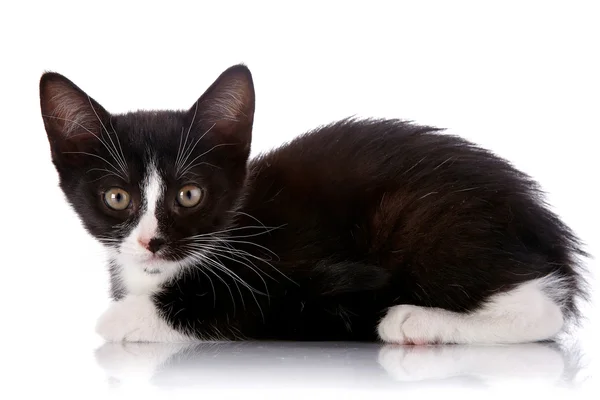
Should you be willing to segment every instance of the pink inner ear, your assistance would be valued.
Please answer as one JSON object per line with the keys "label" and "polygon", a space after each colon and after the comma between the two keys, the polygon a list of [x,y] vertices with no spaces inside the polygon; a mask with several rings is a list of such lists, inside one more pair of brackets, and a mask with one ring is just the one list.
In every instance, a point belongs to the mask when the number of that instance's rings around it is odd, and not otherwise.
{"label": "pink inner ear", "polygon": [[203,110],[203,117],[214,123],[221,121],[238,122],[244,122],[249,119],[252,108],[252,101],[250,90],[246,81],[236,79],[232,79],[216,87],[215,92],[201,101],[200,106]]}
{"label": "pink inner ear", "polygon": [[42,90],[41,96],[42,100],[42,111],[44,119],[48,128],[48,133],[57,140],[75,138],[78,136],[91,136],[98,133],[101,126],[100,114],[104,115],[105,113],[100,106],[96,104],[97,111],[93,106],[94,102],[84,93],[65,82],[58,80],[47,81]]}
{"label": "pink inner ear", "polygon": [[248,127],[252,125],[254,113],[254,91],[251,73],[245,65],[235,65],[224,71],[205,92],[198,101],[197,115],[195,115],[197,122],[202,121],[203,125],[214,124],[216,130],[223,134],[238,134],[242,136],[247,136],[244,132],[248,131]]}

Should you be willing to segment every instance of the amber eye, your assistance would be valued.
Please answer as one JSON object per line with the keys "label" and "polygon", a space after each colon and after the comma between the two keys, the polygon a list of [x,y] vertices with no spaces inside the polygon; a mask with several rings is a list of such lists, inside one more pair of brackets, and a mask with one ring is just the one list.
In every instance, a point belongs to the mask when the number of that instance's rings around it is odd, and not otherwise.
{"label": "amber eye", "polygon": [[192,185],[186,185],[180,189],[177,199],[178,203],[182,206],[187,208],[192,207],[198,204],[202,197],[202,193],[201,189],[196,186]]}
{"label": "amber eye", "polygon": [[104,196],[104,200],[107,206],[112,209],[120,211],[125,209],[129,206],[130,202],[130,195],[124,190],[120,188],[112,188],[105,192]]}

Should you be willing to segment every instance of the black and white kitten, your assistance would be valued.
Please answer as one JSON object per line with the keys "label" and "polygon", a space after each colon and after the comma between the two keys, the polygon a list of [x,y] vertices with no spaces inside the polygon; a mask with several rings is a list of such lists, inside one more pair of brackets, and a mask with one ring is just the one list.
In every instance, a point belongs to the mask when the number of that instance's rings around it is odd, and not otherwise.
{"label": "black and white kitten", "polygon": [[548,209],[535,182],[502,159],[466,141],[431,128],[393,120],[347,119],[309,132],[275,150],[249,161],[255,101],[252,75],[244,65],[227,68],[188,111],[141,111],[112,115],[68,79],[56,73],[45,73],[40,80],[41,110],[61,188],[88,231],[109,250],[113,303],[98,322],[97,332],[108,341],[271,340],[347,340],[401,343],[511,343],[552,339],[570,319],[578,316],[576,300],[586,294],[578,257],[586,255],[574,233]]}

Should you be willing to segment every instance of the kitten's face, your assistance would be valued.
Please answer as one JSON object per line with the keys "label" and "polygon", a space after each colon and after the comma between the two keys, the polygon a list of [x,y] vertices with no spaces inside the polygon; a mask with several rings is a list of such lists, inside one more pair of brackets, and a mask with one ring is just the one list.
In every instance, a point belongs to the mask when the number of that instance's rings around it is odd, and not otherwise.
{"label": "kitten's face", "polygon": [[58,74],[48,73],[41,78],[40,89],[42,112],[55,166],[59,174],[62,190],[90,233],[106,246],[126,277],[147,275],[168,277],[183,266],[197,262],[210,247],[208,236],[226,229],[245,181],[247,159],[249,154],[254,106],[254,95],[251,75],[244,66],[236,66],[225,71],[196,103],[187,111],[136,112],[123,115],[111,115],[70,81]]}

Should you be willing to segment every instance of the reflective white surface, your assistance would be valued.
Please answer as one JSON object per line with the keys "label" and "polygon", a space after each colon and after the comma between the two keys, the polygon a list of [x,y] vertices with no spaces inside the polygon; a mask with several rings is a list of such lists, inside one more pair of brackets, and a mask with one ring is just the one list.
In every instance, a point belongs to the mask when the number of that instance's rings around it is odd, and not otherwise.
{"label": "reflective white surface", "polygon": [[546,396],[563,395],[591,396],[598,387],[595,377],[597,370],[597,351],[591,347],[584,352],[580,343],[542,343],[489,346],[399,346],[364,343],[332,343],[255,342],[176,344],[142,343],[108,343],[76,340],[45,343],[4,343],[3,376],[8,378],[0,387],[0,399],[17,392],[25,396],[55,393],[83,398],[116,398],[142,395],[146,398],[171,398],[178,395],[189,396],[218,394],[218,398],[243,395],[247,398],[263,398],[270,395],[305,399],[309,394],[369,398],[374,395],[392,398],[400,393],[477,395],[483,391],[491,395],[523,395],[527,393]]}
{"label": "reflective white surface", "polygon": [[426,385],[435,385],[473,388],[520,382],[534,383],[560,387],[576,387],[578,383],[574,381],[582,367],[576,351],[563,349],[552,344],[531,344],[496,346],[398,346],[357,343],[272,343],[208,343],[192,345],[174,344],[111,343],[101,346],[95,353],[96,360],[107,376],[107,384],[113,387],[137,381],[164,388],[200,387],[205,388],[255,389],[276,386],[292,389],[309,386],[327,388],[373,387],[379,389],[408,389]]}

